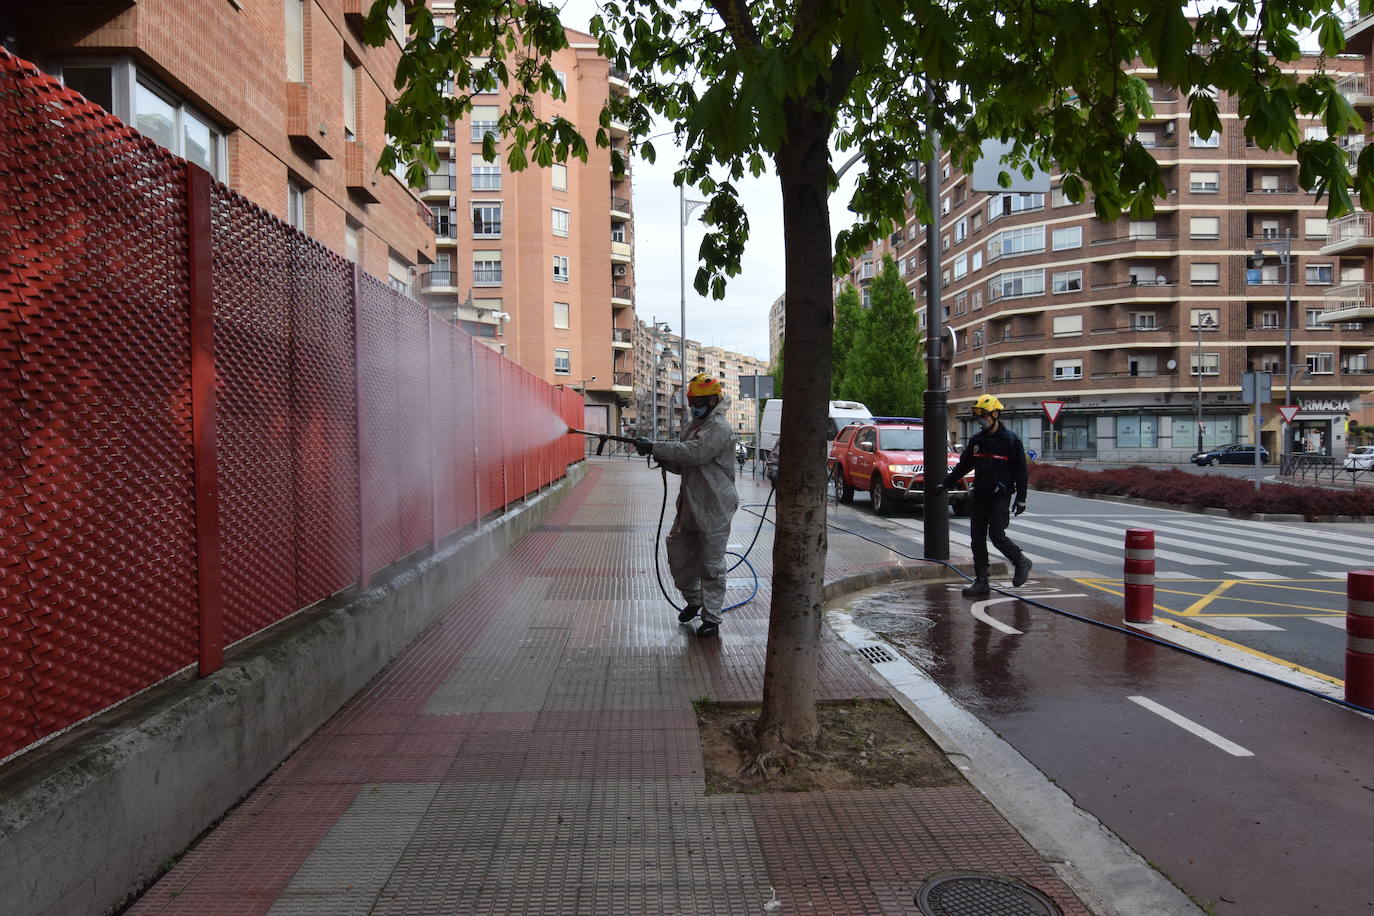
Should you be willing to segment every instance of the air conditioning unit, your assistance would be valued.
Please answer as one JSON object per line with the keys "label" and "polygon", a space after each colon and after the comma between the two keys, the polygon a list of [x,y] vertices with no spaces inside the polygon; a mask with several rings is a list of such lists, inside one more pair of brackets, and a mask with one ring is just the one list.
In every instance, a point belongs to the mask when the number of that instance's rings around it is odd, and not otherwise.
{"label": "air conditioning unit", "polygon": [[1167,136],[1171,136],[1175,131],[1175,121],[1170,121],[1165,123],[1164,128],[1164,134]]}
{"label": "air conditioning unit", "polygon": [[627,276],[628,270],[628,265],[617,264],[613,266],[613,276],[618,277],[623,277]]}

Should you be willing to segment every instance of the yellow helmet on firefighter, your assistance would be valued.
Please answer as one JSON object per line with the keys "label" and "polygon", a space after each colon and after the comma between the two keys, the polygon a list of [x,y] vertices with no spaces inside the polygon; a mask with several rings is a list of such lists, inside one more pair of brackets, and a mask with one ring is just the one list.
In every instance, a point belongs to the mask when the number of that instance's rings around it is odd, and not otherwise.
{"label": "yellow helmet on firefighter", "polygon": [[688,384],[687,394],[689,398],[702,397],[722,397],[722,386],[718,379],[706,373],[699,373],[692,378]]}
{"label": "yellow helmet on firefighter", "polygon": [[982,413],[986,413],[1001,412],[1004,408],[1002,402],[994,396],[989,394],[982,394],[975,402],[972,409],[975,414]]}

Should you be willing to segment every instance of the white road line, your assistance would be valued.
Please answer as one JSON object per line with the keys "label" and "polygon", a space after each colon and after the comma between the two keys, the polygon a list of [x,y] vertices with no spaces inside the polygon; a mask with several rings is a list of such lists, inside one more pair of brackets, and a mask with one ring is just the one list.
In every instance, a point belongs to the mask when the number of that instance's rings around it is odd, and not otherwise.
{"label": "white road line", "polygon": [[992,599],[976,602],[971,607],[970,611],[973,617],[1009,635],[1023,635],[1021,631],[988,615],[983,609],[993,604],[1019,600],[1015,598],[1001,597],[1003,598]]}
{"label": "white road line", "polygon": [[[1070,519],[1064,519],[1069,524],[1115,533],[1122,539],[1113,545],[1106,539],[1090,533],[1067,530],[1062,524],[1044,525],[1031,525],[1037,530],[1041,530],[1055,538],[1070,538],[1087,542],[1110,549],[1114,548],[1119,551],[1115,557],[1115,561],[1119,566],[1124,558],[1124,530],[1105,525],[1101,525]],[[1156,549],[1156,560],[1164,560],[1183,565],[1212,565],[1215,561],[1199,559],[1194,554],[1173,552],[1165,549]],[[1014,541],[1018,533],[1018,527],[1014,525],[1008,530]]]}
{"label": "white road line", "polygon": [[1226,528],[1239,534],[1282,540],[1289,543],[1294,541],[1329,542],[1333,548],[1348,550],[1374,550],[1374,541],[1367,535],[1359,534],[1346,530],[1324,530],[1321,524],[1293,522],[1289,523],[1257,522],[1217,517],[1214,523],[1200,521],[1194,516],[1171,519],[1170,524],[1208,528],[1214,531],[1217,527]]}
{"label": "white road line", "polygon": [[[1209,554],[1248,560],[1258,559],[1254,550],[1245,551],[1229,550],[1206,541],[1199,532],[1171,532],[1168,525],[1161,525],[1154,528],[1156,535],[1156,558],[1191,565],[1213,565],[1228,561],[1215,559],[1205,560],[1197,559],[1201,555]],[[1071,520],[1066,520],[1076,525],[1124,536],[1124,529],[1107,525]],[[1300,566],[1307,565],[1299,561],[1265,556],[1265,561],[1277,566]],[[1174,550],[1160,549],[1162,543],[1167,545]],[[1285,549],[1280,552],[1287,555],[1292,552]],[[1183,536],[1191,539],[1182,542]],[[1178,553],[1180,549],[1187,552]]]}
{"label": "white road line", "polygon": [[1321,624],[1344,630],[1346,626],[1346,618],[1343,616],[1314,616],[1305,618],[1310,621]]}
{"label": "white road line", "polygon": [[[1348,570],[1313,570],[1314,574],[1318,576],[1344,581],[1348,578]],[[1366,568],[1370,565],[1374,564],[1365,564],[1365,567],[1351,567],[1354,568]]]}
{"label": "white road line", "polygon": [[1177,580],[1197,580],[1202,577],[1177,571],[1167,570],[1156,572],[1156,579]]}
{"label": "white road line", "polygon": [[1222,616],[1198,615],[1185,618],[1190,623],[1196,621],[1216,630],[1227,631],[1283,631],[1284,628],[1263,622],[1254,618]]}
{"label": "white road line", "polygon": [[[1294,532],[1278,533],[1249,528],[1242,529],[1224,525],[1219,527],[1227,534],[1245,540],[1261,550],[1277,550],[1282,556],[1301,557],[1325,562],[1368,563],[1367,559],[1355,559],[1347,552],[1353,550],[1358,552],[1362,545],[1345,542],[1340,547],[1317,544],[1300,539],[1302,533]],[[1192,537],[1199,537],[1207,535],[1216,536],[1217,528],[1208,529],[1205,523],[1179,521],[1160,526],[1164,530]],[[1301,545],[1318,548],[1314,550],[1303,550]]]}
{"label": "white road line", "polygon": [[1152,712],[1168,721],[1214,745],[1227,753],[1237,757],[1248,757],[1255,756],[1252,752],[1181,715],[1166,707],[1142,696],[1129,696],[1129,700]]}
{"label": "white road line", "polygon": [[1291,581],[1293,577],[1266,571],[1244,571],[1228,570],[1223,573],[1229,578],[1262,581]]}

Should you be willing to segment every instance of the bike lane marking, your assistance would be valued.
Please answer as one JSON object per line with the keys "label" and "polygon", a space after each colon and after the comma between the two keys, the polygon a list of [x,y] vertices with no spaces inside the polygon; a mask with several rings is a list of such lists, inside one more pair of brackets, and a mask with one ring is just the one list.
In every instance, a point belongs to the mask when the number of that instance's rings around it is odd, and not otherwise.
{"label": "bike lane marking", "polygon": [[[973,617],[1009,635],[1023,635],[1023,632],[990,616],[985,610],[989,605],[1020,600],[1020,596],[1012,596],[985,600],[976,602],[971,606],[970,611]],[[1049,593],[1039,592],[1035,593],[1033,597],[1038,598],[1050,598],[1089,597],[1082,593],[1061,593],[1054,591]]]}
{"label": "bike lane marking", "polygon": [[1127,699],[1160,717],[1210,743],[1229,754],[1238,757],[1253,757],[1254,753],[1172,710],[1143,696],[1129,696]]}

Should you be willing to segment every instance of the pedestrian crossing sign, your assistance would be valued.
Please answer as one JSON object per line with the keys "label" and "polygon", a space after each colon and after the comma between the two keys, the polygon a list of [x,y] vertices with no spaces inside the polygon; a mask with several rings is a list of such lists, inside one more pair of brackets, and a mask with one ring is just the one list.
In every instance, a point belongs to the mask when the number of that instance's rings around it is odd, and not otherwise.
{"label": "pedestrian crossing sign", "polygon": [[1284,423],[1291,424],[1301,407],[1297,405],[1286,405],[1277,407]]}

